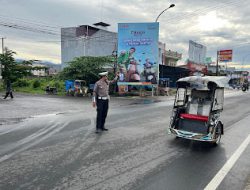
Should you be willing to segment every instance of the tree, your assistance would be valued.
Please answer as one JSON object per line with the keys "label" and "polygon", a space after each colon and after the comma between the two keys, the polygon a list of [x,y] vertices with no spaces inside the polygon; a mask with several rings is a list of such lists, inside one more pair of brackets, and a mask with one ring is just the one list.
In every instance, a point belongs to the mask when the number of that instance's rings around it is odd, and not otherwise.
{"label": "tree", "polygon": [[4,81],[10,80],[11,82],[15,82],[16,80],[25,77],[23,76],[27,76],[31,75],[32,66],[32,62],[30,61],[22,61],[21,63],[17,63],[14,58],[14,54],[17,54],[13,51],[9,50],[6,48],[4,54],[0,54],[0,61],[2,65],[2,76]]}
{"label": "tree", "polygon": [[99,78],[98,73],[104,71],[104,66],[110,66],[113,61],[111,56],[94,57],[90,56],[86,56],[84,57],[79,57],[68,63],[68,66],[64,68],[62,72],[60,74],[60,78],[64,80],[75,80],[77,79],[84,80],[89,84],[93,83]]}

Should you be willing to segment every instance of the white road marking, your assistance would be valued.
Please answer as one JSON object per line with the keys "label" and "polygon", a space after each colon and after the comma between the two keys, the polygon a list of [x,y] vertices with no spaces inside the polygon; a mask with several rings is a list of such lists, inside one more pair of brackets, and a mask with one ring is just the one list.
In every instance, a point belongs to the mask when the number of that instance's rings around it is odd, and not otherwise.
{"label": "white road marking", "polygon": [[215,190],[220,184],[227,174],[231,169],[244,151],[247,147],[250,142],[250,133],[248,136],[243,142],[240,146],[230,158],[224,165],[220,170],[214,177],[210,182],[204,189],[205,190]]}

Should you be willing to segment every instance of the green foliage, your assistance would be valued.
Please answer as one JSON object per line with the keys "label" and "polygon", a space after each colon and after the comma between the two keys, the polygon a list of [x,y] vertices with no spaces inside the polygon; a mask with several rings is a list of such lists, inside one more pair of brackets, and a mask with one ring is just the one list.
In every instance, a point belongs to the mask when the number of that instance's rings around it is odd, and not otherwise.
{"label": "green foliage", "polygon": [[15,77],[13,72],[11,71],[16,67],[16,63],[13,57],[13,56],[15,53],[15,52],[7,50],[5,54],[0,54],[0,61],[3,67],[2,72],[3,79],[6,81],[6,80],[10,80],[12,81]]}
{"label": "green foliage", "polygon": [[49,77],[45,78],[25,78],[19,79],[14,83],[13,84],[15,91],[22,92],[30,93],[35,94],[44,94],[45,92],[46,86],[48,85],[51,87],[56,87],[59,95],[63,95],[65,94],[65,90],[64,81],[57,78],[54,78]]}
{"label": "green foliage", "polygon": [[18,80],[16,79],[24,78],[22,77],[31,75],[32,66],[32,62],[28,61],[24,61],[21,63],[17,63],[13,57],[16,53],[6,48],[5,52],[4,54],[0,54],[0,61],[2,64],[3,65],[2,74],[4,81],[11,80],[9,81],[14,82]]}
{"label": "green foliage", "polygon": [[27,87],[31,84],[25,79],[19,79],[12,85],[15,87]]}
{"label": "green foliage", "polygon": [[52,79],[54,80],[50,80],[47,84],[48,85],[51,87],[56,87],[58,91],[62,91],[61,92],[65,91],[65,88],[64,81],[56,79]]}
{"label": "green foliage", "polygon": [[33,88],[37,88],[41,86],[41,82],[39,80],[35,80],[33,83]]}
{"label": "green foliage", "polygon": [[0,92],[4,91],[4,85],[2,80],[0,80]]}
{"label": "green foliage", "polygon": [[104,71],[103,68],[105,66],[111,65],[112,63],[112,58],[111,56],[99,57],[95,57],[87,56],[85,57],[80,57],[76,58],[72,61],[68,63],[68,66],[64,68],[64,69],[60,74],[60,78],[64,80],[78,80],[76,79],[82,80],[84,80],[88,83],[86,84],[94,83],[99,78],[98,73]]}

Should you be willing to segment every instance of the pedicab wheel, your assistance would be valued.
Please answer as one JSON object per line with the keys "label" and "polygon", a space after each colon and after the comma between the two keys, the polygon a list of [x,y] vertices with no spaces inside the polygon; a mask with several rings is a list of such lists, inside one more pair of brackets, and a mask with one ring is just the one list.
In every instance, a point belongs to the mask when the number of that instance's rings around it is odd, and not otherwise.
{"label": "pedicab wheel", "polygon": [[216,126],[214,137],[215,141],[213,143],[214,146],[216,146],[220,143],[222,132],[222,127],[220,123]]}

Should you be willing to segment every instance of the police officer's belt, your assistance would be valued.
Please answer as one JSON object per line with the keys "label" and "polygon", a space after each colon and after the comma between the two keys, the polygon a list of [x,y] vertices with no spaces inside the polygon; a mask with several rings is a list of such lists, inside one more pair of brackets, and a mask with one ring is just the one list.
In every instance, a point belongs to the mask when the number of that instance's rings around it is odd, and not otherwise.
{"label": "police officer's belt", "polygon": [[98,97],[98,99],[107,100],[108,100],[108,97]]}

